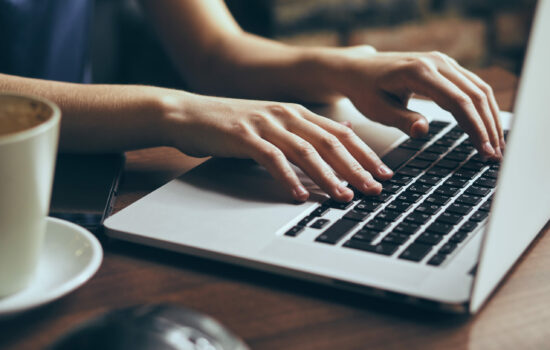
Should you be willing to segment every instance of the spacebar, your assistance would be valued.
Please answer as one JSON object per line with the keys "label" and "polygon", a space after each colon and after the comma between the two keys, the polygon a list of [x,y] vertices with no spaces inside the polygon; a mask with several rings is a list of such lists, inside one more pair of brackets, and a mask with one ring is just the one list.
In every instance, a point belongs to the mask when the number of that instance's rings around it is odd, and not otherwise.
{"label": "spacebar", "polygon": [[397,148],[386,154],[382,159],[382,161],[393,170],[398,168],[404,163],[412,157],[417,151],[409,149],[401,148]]}
{"label": "spacebar", "polygon": [[320,242],[331,244],[335,244],[358,224],[358,222],[354,220],[342,219],[337,221],[325,231],[317,237],[315,241]]}

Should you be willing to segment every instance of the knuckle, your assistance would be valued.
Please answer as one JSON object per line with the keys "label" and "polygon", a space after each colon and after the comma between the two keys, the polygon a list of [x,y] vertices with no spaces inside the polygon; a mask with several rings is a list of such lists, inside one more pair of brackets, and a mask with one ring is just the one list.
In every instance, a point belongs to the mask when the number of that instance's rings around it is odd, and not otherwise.
{"label": "knuckle", "polygon": [[481,105],[485,103],[486,103],[487,99],[485,94],[479,89],[477,89],[472,92],[470,97],[472,101],[473,101],[475,105]]}
{"label": "knuckle", "polygon": [[359,176],[363,177],[366,176],[366,170],[357,162],[352,162],[352,164],[350,164],[349,169],[354,176]]}
{"label": "knuckle", "polygon": [[267,147],[262,150],[262,152],[263,158],[268,162],[275,163],[279,163],[284,160],[285,156],[281,150],[275,147]]}
{"label": "knuckle", "polygon": [[475,106],[473,106],[473,102],[471,98],[467,95],[463,93],[458,93],[454,98],[454,99],[459,107],[466,110],[470,109]]}
{"label": "knuckle", "polygon": [[324,148],[333,151],[338,149],[343,146],[342,145],[338,138],[333,135],[329,134],[324,136],[321,139],[321,143]]}
{"label": "knuckle", "polygon": [[488,96],[489,96],[493,95],[493,91],[492,87],[488,84],[484,82],[481,82],[480,87],[481,90]]}
{"label": "knuckle", "polygon": [[419,57],[411,62],[411,67],[412,72],[418,76],[423,76],[432,75],[435,71],[435,69],[433,65],[430,61],[423,57]]}
{"label": "knuckle", "polygon": [[315,148],[309,143],[306,141],[302,140],[297,143],[295,147],[295,151],[298,157],[303,158],[308,158],[314,155],[316,152]]}
{"label": "knuckle", "polygon": [[350,140],[354,138],[356,136],[354,131],[350,128],[346,126],[339,124],[337,124],[335,129],[335,133],[339,139],[346,140]]}

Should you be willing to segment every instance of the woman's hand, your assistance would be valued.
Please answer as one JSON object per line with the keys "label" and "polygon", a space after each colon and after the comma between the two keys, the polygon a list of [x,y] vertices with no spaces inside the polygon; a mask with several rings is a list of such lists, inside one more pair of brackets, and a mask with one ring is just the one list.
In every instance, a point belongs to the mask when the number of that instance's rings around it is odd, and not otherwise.
{"label": "woman's hand", "polygon": [[443,108],[451,112],[461,126],[469,135],[473,143],[483,156],[496,160],[501,159],[505,144],[499,118],[499,110],[491,87],[474,74],[462,67],[453,59],[439,52],[421,53],[379,53],[370,46],[361,46],[341,49],[342,59],[337,66],[337,75],[332,74],[339,93],[348,97],[361,112],[370,118],[381,123],[396,127],[413,137],[425,134],[428,130],[427,120],[420,114],[407,109],[407,104],[413,92],[430,98]]}
{"label": "woman's hand", "polygon": [[310,195],[301,183],[289,162],[299,167],[322,189],[336,200],[347,201],[352,200],[353,192],[335,175],[334,171],[356,188],[366,194],[378,194],[381,190],[381,185],[373,177],[383,180],[391,178],[392,172],[378,157],[349,127],[317,115],[300,105],[284,103],[211,97],[185,93],[164,96],[163,101],[165,112],[165,132],[169,144],[178,148],[184,153],[195,156],[213,156],[247,158],[252,158],[267,169],[275,179],[280,180],[295,200],[304,201]]}

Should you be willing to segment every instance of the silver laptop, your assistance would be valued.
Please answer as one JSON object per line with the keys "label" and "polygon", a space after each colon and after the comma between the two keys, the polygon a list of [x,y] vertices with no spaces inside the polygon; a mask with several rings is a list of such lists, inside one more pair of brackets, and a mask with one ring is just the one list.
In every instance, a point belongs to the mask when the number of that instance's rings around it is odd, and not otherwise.
{"label": "silver laptop", "polygon": [[384,185],[383,194],[375,197],[357,196],[352,202],[343,204],[332,201],[302,175],[312,196],[308,202],[301,204],[289,203],[280,185],[262,168],[248,160],[212,159],[155,191],[106,220],[107,234],[111,237],[273,272],[353,290],[383,296],[397,296],[401,300],[458,312],[476,313],[550,217],[550,135],[549,94],[546,86],[550,80],[550,51],[545,34],[550,33],[550,0],[541,0],[538,7],[516,102],[515,116],[502,112],[504,129],[510,130],[504,161],[500,165],[482,162],[467,137],[450,115],[431,102],[414,99],[409,106],[430,118],[430,133],[426,138],[411,140],[397,130],[368,121],[346,100],[320,112],[337,120],[350,120],[359,135],[395,169],[396,175]]}

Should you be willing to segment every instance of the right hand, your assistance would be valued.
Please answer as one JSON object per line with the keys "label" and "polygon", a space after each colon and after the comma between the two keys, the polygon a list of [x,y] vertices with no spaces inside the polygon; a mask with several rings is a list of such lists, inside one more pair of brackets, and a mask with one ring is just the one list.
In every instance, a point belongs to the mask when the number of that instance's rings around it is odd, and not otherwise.
{"label": "right hand", "polygon": [[320,116],[297,104],[211,97],[185,93],[183,100],[180,95],[164,97],[166,127],[163,132],[167,135],[169,144],[192,156],[211,156],[245,158],[251,158],[267,169],[274,178],[282,183],[296,201],[305,201],[309,194],[290,165],[289,161],[299,167],[323,190],[336,200],[349,202],[353,197],[353,192],[342,183],[335,173],[365,194],[371,195],[381,193],[381,184],[374,179],[387,180],[394,174],[379,158],[349,127]]}

